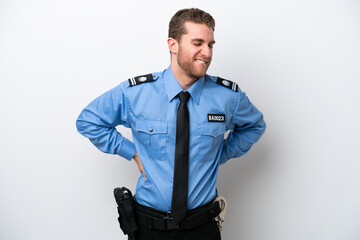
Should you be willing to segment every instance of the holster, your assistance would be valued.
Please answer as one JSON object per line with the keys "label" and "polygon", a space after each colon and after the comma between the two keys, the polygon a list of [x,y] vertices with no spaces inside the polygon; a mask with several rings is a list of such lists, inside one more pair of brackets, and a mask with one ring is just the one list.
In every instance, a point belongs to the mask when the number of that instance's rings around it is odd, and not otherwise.
{"label": "holster", "polygon": [[119,215],[118,219],[120,226],[120,227],[125,235],[128,235],[128,239],[131,240],[135,240],[134,236],[137,230],[137,227],[134,212],[134,200],[132,194],[130,190],[124,187],[120,188],[115,188],[114,190],[114,194],[118,207],[117,207]]}

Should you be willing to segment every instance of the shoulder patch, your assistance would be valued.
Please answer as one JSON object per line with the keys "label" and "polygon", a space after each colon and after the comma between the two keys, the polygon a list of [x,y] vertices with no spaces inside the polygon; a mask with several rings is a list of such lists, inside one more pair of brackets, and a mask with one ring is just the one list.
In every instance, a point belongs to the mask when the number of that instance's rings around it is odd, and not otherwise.
{"label": "shoulder patch", "polygon": [[144,83],[154,81],[153,75],[151,74],[146,74],[148,75],[143,75],[131,78],[128,79],[128,81],[131,87],[132,86],[133,86]]}
{"label": "shoulder patch", "polygon": [[218,77],[216,83],[220,85],[228,88],[236,92],[238,91],[238,85],[236,83],[229,80],[224,79],[220,77]]}

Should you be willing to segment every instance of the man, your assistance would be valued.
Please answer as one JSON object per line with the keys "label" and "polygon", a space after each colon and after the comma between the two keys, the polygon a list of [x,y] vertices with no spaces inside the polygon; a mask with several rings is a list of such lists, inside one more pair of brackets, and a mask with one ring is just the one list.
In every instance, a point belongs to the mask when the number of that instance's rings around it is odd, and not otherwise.
{"label": "man", "polygon": [[[103,152],[117,154],[129,160],[134,159],[141,173],[136,189],[136,216],[138,223],[137,239],[220,239],[220,233],[214,218],[219,212],[219,205],[212,203],[217,195],[216,183],[219,165],[223,164],[231,158],[239,157],[246,153],[265,131],[265,125],[262,115],[239,88],[236,83],[206,74],[212,59],[215,20],[207,13],[198,9],[184,9],[177,12],[170,21],[168,45],[171,55],[171,66],[163,71],[132,78],[97,98],[84,109],[77,120],[78,131],[86,137]],[[115,128],[119,123],[132,129],[134,143],[123,137]],[[224,139],[224,133],[229,130],[229,135]]]}

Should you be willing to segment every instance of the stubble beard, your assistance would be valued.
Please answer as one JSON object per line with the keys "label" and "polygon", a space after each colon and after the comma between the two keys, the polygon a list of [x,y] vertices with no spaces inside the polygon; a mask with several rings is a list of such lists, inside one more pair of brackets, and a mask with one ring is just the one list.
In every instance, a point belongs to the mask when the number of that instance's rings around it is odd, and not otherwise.
{"label": "stubble beard", "polygon": [[[184,50],[183,52],[181,47],[180,46],[177,56],[177,60],[178,64],[185,73],[190,77],[195,80],[196,80],[204,76],[205,76],[207,70],[210,64],[211,60],[210,58],[209,61],[206,67],[205,71],[203,71],[196,69],[194,65],[195,59],[189,57],[184,54]],[[189,60],[186,59],[191,59]]]}

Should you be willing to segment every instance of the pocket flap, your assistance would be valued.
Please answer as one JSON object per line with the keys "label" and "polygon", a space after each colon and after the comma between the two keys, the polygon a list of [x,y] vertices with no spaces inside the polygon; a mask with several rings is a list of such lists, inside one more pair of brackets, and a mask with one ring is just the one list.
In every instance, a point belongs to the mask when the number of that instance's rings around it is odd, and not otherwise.
{"label": "pocket flap", "polygon": [[166,134],[167,132],[167,121],[153,121],[145,120],[143,121],[137,121],[135,125],[135,129],[138,131],[143,132],[150,134]]}
{"label": "pocket flap", "polygon": [[220,123],[201,123],[199,127],[200,134],[203,135],[211,136],[215,137],[219,135],[223,135],[225,132],[225,125]]}

